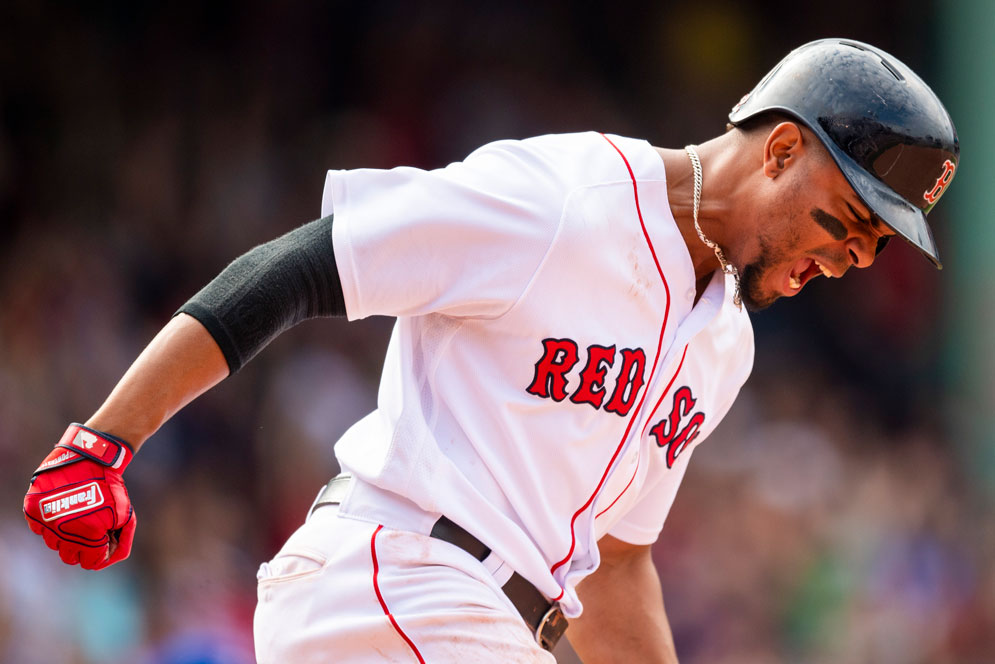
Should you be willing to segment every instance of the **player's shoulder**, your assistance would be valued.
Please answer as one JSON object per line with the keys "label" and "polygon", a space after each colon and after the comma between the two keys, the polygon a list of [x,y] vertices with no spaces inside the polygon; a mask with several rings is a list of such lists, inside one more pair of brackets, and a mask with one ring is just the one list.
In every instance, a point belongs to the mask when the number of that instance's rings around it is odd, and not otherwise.
{"label": "player's shoulder", "polygon": [[594,131],[586,131],[584,132],[558,133],[550,133],[520,138],[506,138],[489,142],[476,149],[473,154],[495,150],[521,150],[542,152],[547,151],[583,149],[594,143],[603,143],[602,133]]}
{"label": "player's shoulder", "polygon": [[555,170],[568,179],[578,181],[611,181],[629,178],[628,172],[639,179],[664,178],[662,161],[653,147],[645,140],[592,131],[585,132],[548,134],[521,139],[507,139],[495,141],[481,146],[467,157],[467,162],[499,156],[537,170]]}

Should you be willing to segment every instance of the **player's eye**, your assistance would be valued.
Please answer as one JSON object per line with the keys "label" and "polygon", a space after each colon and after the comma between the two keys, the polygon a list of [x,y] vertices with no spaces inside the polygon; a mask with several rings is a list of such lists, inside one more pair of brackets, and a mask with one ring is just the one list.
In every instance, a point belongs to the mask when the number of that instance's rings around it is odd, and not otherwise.
{"label": "player's eye", "polygon": [[862,217],[848,201],[847,203],[849,210],[858,223],[866,227],[873,233],[878,236],[876,250],[876,254],[880,254],[888,242],[892,234],[888,232],[888,228],[882,221],[878,215],[871,211],[869,218]]}
{"label": "player's eye", "polygon": [[894,236],[890,235],[884,235],[878,238],[876,249],[876,255],[879,255],[884,249],[890,240]]}
{"label": "player's eye", "polygon": [[870,218],[866,218],[860,215],[848,201],[847,206],[853,218],[859,223],[869,227],[875,230],[878,230],[878,225],[876,216],[872,214]]}

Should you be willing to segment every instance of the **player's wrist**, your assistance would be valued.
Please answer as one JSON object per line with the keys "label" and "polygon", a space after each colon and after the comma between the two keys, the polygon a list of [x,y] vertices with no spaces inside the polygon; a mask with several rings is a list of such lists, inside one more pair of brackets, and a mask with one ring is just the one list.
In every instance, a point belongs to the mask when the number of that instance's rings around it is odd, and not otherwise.
{"label": "player's wrist", "polygon": [[161,421],[137,422],[124,416],[116,417],[107,417],[97,413],[89,419],[83,422],[83,426],[121,442],[129,447],[133,454],[137,454],[142,446],[155,432],[161,424]]}
{"label": "player's wrist", "polygon": [[114,435],[80,423],[72,423],[68,427],[52,451],[35,472],[35,476],[41,473],[86,460],[94,462],[122,474],[134,456],[134,449],[127,441]]}

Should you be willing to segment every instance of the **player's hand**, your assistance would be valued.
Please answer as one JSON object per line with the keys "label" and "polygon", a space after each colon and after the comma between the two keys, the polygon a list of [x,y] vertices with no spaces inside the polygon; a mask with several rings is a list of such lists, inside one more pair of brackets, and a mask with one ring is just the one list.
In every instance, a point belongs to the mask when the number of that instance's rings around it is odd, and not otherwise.
{"label": "player's hand", "polygon": [[110,435],[73,423],[67,430],[53,450],[34,473],[23,503],[25,517],[32,531],[42,536],[47,545],[58,552],[66,564],[78,564],[87,569],[101,569],[130,556],[136,519],[122,476],[134,453],[127,443]]}

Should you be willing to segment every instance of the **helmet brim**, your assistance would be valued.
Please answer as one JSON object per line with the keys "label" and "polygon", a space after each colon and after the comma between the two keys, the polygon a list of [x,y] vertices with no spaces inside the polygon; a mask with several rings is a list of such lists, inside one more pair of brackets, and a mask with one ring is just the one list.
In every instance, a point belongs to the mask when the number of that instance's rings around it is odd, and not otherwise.
{"label": "helmet brim", "polygon": [[935,242],[924,212],[912,205],[888,186],[862,169],[857,163],[831,140],[816,128],[816,132],[851,186],[867,207],[871,210],[890,228],[898,235],[910,243],[928,258],[938,269],[942,269]]}

